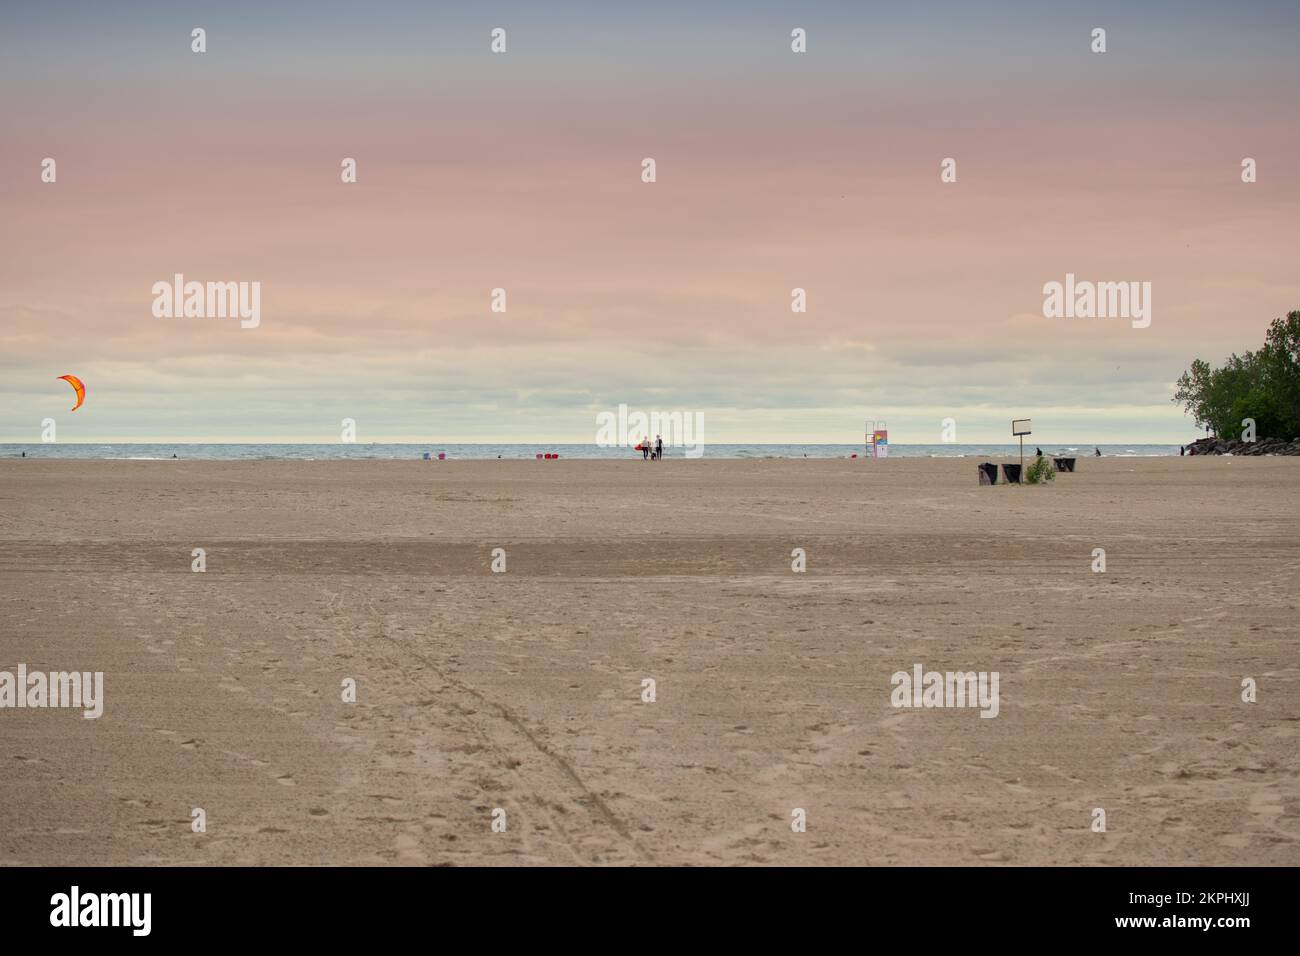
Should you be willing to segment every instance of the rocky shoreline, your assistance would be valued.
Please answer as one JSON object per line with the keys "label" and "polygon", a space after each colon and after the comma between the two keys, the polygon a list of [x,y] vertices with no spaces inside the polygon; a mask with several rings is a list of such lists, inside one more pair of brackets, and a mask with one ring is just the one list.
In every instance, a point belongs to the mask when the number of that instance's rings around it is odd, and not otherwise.
{"label": "rocky shoreline", "polygon": [[1217,455],[1250,456],[1275,455],[1300,456],[1300,437],[1290,440],[1271,438],[1261,438],[1251,442],[1246,442],[1239,439],[1201,438],[1187,445],[1188,455]]}

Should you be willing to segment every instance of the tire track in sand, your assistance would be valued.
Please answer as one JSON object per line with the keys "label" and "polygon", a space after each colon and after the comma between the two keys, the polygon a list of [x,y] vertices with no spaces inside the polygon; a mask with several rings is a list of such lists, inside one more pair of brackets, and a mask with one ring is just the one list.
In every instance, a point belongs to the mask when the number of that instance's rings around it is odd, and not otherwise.
{"label": "tire track in sand", "polygon": [[[419,661],[445,686],[478,707],[452,701],[451,706],[493,752],[501,765],[517,776],[525,777],[524,764],[517,756],[521,749],[528,748],[540,755],[553,770],[529,798],[527,787],[511,795],[540,813],[576,860],[583,863],[620,861],[616,859],[591,859],[593,851],[570,833],[547,803],[567,791],[570,795],[565,803],[585,809],[595,822],[614,834],[618,840],[605,841],[609,856],[617,857],[629,852],[645,863],[655,863],[653,855],[637,841],[626,824],[597,793],[590,789],[572,764],[529,727],[527,723],[508,707],[446,671],[433,660],[410,644],[390,635],[384,616],[369,593],[364,593],[360,603],[365,612],[375,620],[377,637],[399,651],[403,659]],[[329,609],[336,614],[343,605],[343,594],[330,594]],[[496,718],[491,725],[478,718],[485,713]],[[434,690],[425,685],[425,689],[444,699],[446,690]],[[392,661],[394,668],[402,668],[401,661]],[[419,684],[418,676],[406,678]],[[563,804],[552,803],[562,811]]]}

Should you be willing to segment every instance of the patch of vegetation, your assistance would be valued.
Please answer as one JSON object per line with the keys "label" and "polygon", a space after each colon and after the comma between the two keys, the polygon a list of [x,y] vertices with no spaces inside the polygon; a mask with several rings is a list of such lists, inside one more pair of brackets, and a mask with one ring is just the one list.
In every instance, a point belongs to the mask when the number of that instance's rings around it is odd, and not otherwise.
{"label": "patch of vegetation", "polygon": [[1027,483],[1034,485],[1054,480],[1056,476],[1056,470],[1050,461],[1043,456],[1039,456],[1026,470],[1025,479]]}
{"label": "patch of vegetation", "polygon": [[1242,432],[1244,419],[1255,419],[1255,433],[1262,437],[1290,439],[1300,436],[1300,311],[1292,311],[1283,319],[1275,319],[1269,327],[1263,347],[1257,351],[1229,357],[1222,366],[1216,368],[1200,358],[1179,378],[1173,401],[1182,404],[1186,412],[1193,415],[1199,427],[1207,426],[1220,438],[1235,438]]}

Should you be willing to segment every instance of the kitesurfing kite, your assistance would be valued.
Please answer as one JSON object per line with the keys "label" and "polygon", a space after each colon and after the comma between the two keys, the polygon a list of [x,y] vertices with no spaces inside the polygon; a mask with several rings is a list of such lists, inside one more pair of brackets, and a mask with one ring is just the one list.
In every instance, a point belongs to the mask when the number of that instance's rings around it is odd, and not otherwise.
{"label": "kitesurfing kite", "polygon": [[83,404],[85,397],[85,387],[81,380],[77,377],[69,374],[58,377],[68,382],[74,390],[76,394],[76,403],[71,410],[74,411]]}

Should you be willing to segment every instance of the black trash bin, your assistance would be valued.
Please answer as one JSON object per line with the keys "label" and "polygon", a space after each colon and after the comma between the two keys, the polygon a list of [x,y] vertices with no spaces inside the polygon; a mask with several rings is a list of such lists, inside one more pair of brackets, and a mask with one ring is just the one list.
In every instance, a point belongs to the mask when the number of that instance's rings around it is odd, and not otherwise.
{"label": "black trash bin", "polygon": [[995,464],[986,462],[978,465],[980,485],[995,485],[997,482],[997,467]]}
{"label": "black trash bin", "polygon": [[1007,483],[1021,483],[1021,476],[1022,466],[1019,464],[1003,464],[1002,468],[1004,479]]}
{"label": "black trash bin", "polygon": [[1067,458],[1063,457],[1053,459],[1057,472],[1074,472],[1075,468],[1076,458],[1070,457]]}

